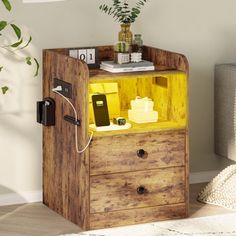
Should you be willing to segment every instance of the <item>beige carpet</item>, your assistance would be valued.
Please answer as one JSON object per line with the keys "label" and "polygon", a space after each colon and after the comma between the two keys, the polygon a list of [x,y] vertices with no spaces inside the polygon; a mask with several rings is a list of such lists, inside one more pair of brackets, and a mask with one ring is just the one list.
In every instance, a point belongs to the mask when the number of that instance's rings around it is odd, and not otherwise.
{"label": "beige carpet", "polygon": [[236,211],[236,164],[232,165],[231,165],[219,173],[200,193],[197,199],[201,202],[220,206],[231,210]]}
{"label": "beige carpet", "polygon": [[84,235],[91,236],[180,236],[184,235],[197,236],[236,236],[236,213],[232,213],[223,215],[187,219],[168,221],[138,225],[116,228],[99,230],[93,231],[89,231],[78,234],[71,234],[65,236],[80,236]]}

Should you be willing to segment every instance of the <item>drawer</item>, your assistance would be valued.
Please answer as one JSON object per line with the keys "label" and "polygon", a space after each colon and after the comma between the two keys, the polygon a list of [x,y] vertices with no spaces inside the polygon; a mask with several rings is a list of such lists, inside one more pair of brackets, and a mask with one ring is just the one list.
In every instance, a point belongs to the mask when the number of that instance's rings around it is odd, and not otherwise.
{"label": "drawer", "polygon": [[160,169],[148,171],[131,172],[120,174],[111,174],[99,176],[90,176],[90,213],[108,212],[127,209],[147,207],[168,204],[183,203],[185,200],[185,167],[173,167],[171,168]]}
{"label": "drawer", "polygon": [[94,137],[94,138],[90,146],[90,175],[97,175],[111,173],[134,171],[176,166],[183,166],[185,163],[185,140],[186,130],[176,130],[174,131],[164,131],[135,134],[117,135],[116,136]]}

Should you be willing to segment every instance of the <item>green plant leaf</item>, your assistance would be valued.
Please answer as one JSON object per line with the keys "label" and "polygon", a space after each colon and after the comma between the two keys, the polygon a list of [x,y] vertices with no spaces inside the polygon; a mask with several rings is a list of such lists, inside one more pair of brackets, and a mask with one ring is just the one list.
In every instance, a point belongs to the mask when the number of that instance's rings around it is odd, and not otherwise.
{"label": "green plant leaf", "polygon": [[135,14],[139,14],[140,12],[140,10],[136,8],[133,8],[132,10]]}
{"label": "green plant leaf", "polygon": [[3,3],[5,7],[8,11],[11,11],[11,7],[12,8],[10,3],[9,0],[2,0]]}
{"label": "green plant leaf", "polygon": [[15,48],[22,44],[23,40],[22,38],[21,40],[11,45],[11,47]]}
{"label": "green plant leaf", "polygon": [[6,92],[10,89],[6,86],[2,86],[4,87],[1,87],[2,93],[5,94],[6,94]]}
{"label": "green plant leaf", "polygon": [[[36,68],[35,72],[34,77],[38,76],[39,70],[39,63],[37,59],[35,58],[33,58],[35,65],[36,63]],[[25,58],[25,60],[28,65],[32,65],[32,58],[29,56]]]}
{"label": "green plant leaf", "polygon": [[137,5],[144,6],[144,2],[145,2],[147,1],[142,2],[144,1],[139,1],[137,4]]}
{"label": "green plant leaf", "polygon": [[22,47],[19,49],[24,49],[25,48],[29,45],[32,40],[32,39],[31,35],[27,43]]}
{"label": "green plant leaf", "polygon": [[4,66],[0,66],[0,73],[2,71],[3,67]]}
{"label": "green plant leaf", "polygon": [[34,61],[36,65],[36,69],[34,77],[35,75],[35,77],[38,76],[39,68],[39,64],[36,58],[34,58]]}
{"label": "green plant leaf", "polygon": [[7,25],[7,22],[5,21],[0,21],[0,31],[4,29]]}
{"label": "green plant leaf", "polygon": [[22,38],[21,37],[21,29],[17,26],[14,24],[10,24],[14,31],[18,39]]}
{"label": "green plant leaf", "polygon": [[142,8],[148,0],[137,0],[135,5],[136,6],[131,9],[130,9],[128,0],[121,0],[123,1],[117,0],[113,0],[113,2],[112,6],[109,6],[105,4],[100,5],[99,8],[101,11],[109,15],[112,15],[113,18],[120,23],[133,23],[136,19],[140,13]]}
{"label": "green plant leaf", "polygon": [[27,64],[30,65],[32,65],[31,58],[32,57],[26,57],[25,59]]}

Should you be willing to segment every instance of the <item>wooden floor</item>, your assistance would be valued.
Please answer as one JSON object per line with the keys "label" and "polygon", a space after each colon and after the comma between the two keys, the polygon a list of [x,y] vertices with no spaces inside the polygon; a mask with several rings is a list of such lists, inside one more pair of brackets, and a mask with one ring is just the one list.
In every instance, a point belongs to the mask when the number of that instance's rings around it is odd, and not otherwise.
{"label": "wooden floor", "polygon": [[[0,207],[0,236],[54,236],[67,233],[76,233],[80,231],[79,227],[66,220],[60,216],[49,209],[41,203],[35,203],[33,204],[29,204],[13,206],[8,206]],[[230,213],[232,212],[220,207],[210,205],[202,204],[196,201],[196,197],[200,189],[206,184],[196,184],[190,186],[190,217],[197,217],[213,215]]]}

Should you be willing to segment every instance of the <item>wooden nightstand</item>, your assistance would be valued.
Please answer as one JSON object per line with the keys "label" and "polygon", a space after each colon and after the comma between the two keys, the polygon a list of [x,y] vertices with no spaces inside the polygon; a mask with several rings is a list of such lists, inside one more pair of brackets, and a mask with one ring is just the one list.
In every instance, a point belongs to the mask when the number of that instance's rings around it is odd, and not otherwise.
{"label": "wooden nightstand", "polygon": [[[97,69],[89,69],[85,63],[76,59],[69,57],[69,49],[56,49],[44,50],[44,60],[43,97],[53,97],[56,102],[56,126],[44,127],[43,132],[43,201],[47,206],[78,225],[85,230],[150,222],[161,220],[186,217],[188,213],[188,201],[189,187],[188,178],[189,172],[188,139],[188,62],[183,55],[145,46],[143,50],[144,59],[154,62],[156,71],[113,74]],[[130,104],[130,100],[138,96],[152,98],[159,115],[159,121],[154,123],[138,124],[133,123],[130,129],[121,131],[95,132],[93,139],[88,149],[82,154],[77,154],[75,150],[74,129],[73,125],[63,120],[64,115],[73,115],[72,111],[66,102],[59,96],[52,92],[55,78],[65,81],[72,84],[72,97],[71,101],[77,109],[81,123],[78,133],[80,147],[84,147],[88,141],[89,133],[89,123],[91,116],[89,112],[89,96],[88,92],[89,84],[117,82],[119,88],[120,106],[120,113],[127,118],[127,114]],[[100,60],[113,60],[113,46],[102,46],[97,48]]]}

